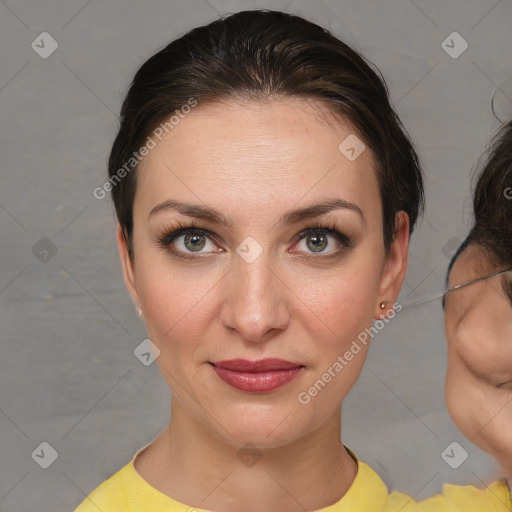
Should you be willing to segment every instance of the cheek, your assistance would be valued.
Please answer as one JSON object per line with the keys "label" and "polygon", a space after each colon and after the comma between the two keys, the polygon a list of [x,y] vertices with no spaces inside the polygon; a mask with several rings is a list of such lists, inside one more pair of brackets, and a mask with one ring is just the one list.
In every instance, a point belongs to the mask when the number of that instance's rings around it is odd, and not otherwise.
{"label": "cheek", "polygon": [[471,404],[468,405],[466,389],[466,384],[459,373],[456,369],[454,359],[448,361],[448,365],[445,386],[445,400],[450,417],[455,424],[464,435],[469,438],[478,429],[477,415],[471,414]]}
{"label": "cheek", "polygon": [[457,365],[457,356],[452,354],[449,359],[449,363],[446,382],[445,395],[448,410],[453,421],[465,436],[483,450],[490,453],[504,465],[507,460],[510,465],[512,450],[512,395],[511,391],[498,390],[491,385],[485,384],[466,372],[462,364]]}
{"label": "cheek", "polygon": [[[356,271],[351,274],[327,281],[322,288],[317,284],[304,290],[305,304],[299,303],[297,307],[297,319],[306,334],[302,334],[311,342],[309,351],[314,365],[303,391],[313,393],[314,407],[321,409],[344,398],[361,372],[372,336],[371,330],[377,291],[375,284],[376,276],[359,276]],[[321,398],[316,398],[316,390],[321,390]],[[328,383],[325,387],[321,382]]]}
{"label": "cheek", "polygon": [[145,255],[141,250],[140,255],[140,260],[136,269],[136,281],[137,291],[143,305],[145,318],[159,336],[169,334],[183,322],[193,328],[196,324],[190,321],[190,317],[201,313],[210,299],[210,296],[215,294],[216,286],[222,286],[222,273],[212,267],[208,269],[176,262],[171,256],[164,251],[154,252],[148,250]]}
{"label": "cheek", "polygon": [[175,387],[177,383],[169,380],[170,376],[182,381],[185,374],[192,375],[198,370],[196,358],[199,357],[197,349],[204,341],[216,312],[215,303],[219,302],[218,295],[223,283],[222,272],[213,270],[208,271],[195,269],[185,270],[175,264],[155,260],[141,263],[137,276],[137,285],[144,312],[144,319],[149,338],[161,350],[157,362],[170,386]]}
{"label": "cheek", "polygon": [[318,334],[312,338],[341,348],[348,338],[355,336],[371,323],[377,299],[378,285],[378,269],[367,267],[363,269],[349,264],[345,267],[325,273],[321,273],[316,269],[303,269],[300,275],[291,276],[289,280],[295,284],[290,299],[296,303],[296,310],[301,312],[299,316],[303,319],[308,317]]}
{"label": "cheek", "polygon": [[500,384],[512,377],[512,325],[510,320],[497,318],[472,310],[450,331],[450,341],[451,348],[465,365],[470,373],[479,378],[496,385]]}
{"label": "cheek", "polygon": [[495,390],[475,377],[467,368],[466,363],[459,357],[458,353],[450,350],[448,354],[448,362],[445,386],[445,399],[450,416],[461,432],[468,438],[483,448],[486,443],[481,435],[477,440],[474,436],[479,432],[483,433],[482,428],[496,412],[491,404]]}
{"label": "cheek", "polygon": [[144,310],[144,318],[149,339],[159,348],[160,352],[156,362],[162,375],[177,398],[186,400],[180,390],[184,387],[192,390],[202,378],[204,356],[201,360],[202,346],[209,347],[207,336],[211,332],[212,318],[215,312],[213,303],[217,301],[215,283],[219,279],[213,280],[206,275],[201,278],[196,275],[192,277],[189,272],[160,273],[154,272],[152,276],[146,273],[141,293],[141,298]]}

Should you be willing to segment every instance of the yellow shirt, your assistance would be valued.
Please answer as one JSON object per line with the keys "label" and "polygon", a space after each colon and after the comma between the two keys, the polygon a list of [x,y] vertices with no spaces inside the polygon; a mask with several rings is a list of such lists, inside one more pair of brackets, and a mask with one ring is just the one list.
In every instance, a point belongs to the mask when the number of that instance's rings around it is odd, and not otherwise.
{"label": "yellow shirt", "polygon": [[[506,481],[502,479],[494,482],[483,491],[472,486],[463,486],[444,484],[443,495],[437,495],[424,501],[418,502],[404,494],[396,492],[389,494],[386,486],[379,476],[367,465],[359,460],[350,452],[358,464],[358,472],[349,490],[337,503],[315,512],[470,512],[512,512],[512,500]],[[198,509],[179,502],[164,494],[153,487],[140,476],[135,469],[134,461],[140,450],[133,457],[131,461],[112,476],[101,484],[84,500],[74,512],[203,512],[207,509]]]}

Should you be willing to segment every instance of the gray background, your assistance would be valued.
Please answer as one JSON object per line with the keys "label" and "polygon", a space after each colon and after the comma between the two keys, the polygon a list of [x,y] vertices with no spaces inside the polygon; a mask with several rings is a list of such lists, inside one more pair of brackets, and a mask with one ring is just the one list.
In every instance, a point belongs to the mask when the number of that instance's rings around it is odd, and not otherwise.
{"label": "gray background", "polygon": [[[480,155],[499,124],[490,109],[491,99],[497,88],[502,111],[511,113],[510,93],[512,33],[512,1],[399,0],[382,2],[329,0],[310,2],[294,0],[268,2],[211,0],[126,2],[91,0],[45,1],[7,0],[0,2],[0,124],[1,128],[0,251],[0,340],[0,508],[1,512],[73,510],[92,489],[128,462],[136,450],[153,439],[168,421],[170,394],[155,364],[145,367],[132,353],[146,336],[124,286],[115,245],[113,211],[109,199],[95,200],[91,191],[104,182],[109,149],[115,135],[120,104],[136,69],[155,51],[190,28],[210,21],[222,13],[263,6],[298,13],[330,29],[374,62],[386,78],[394,105],[417,146],[426,174],[427,211],[412,240],[409,271],[400,299],[405,304],[441,292],[449,257],[471,223],[470,185]],[[377,471],[389,486],[422,499],[442,490],[442,482],[485,484],[500,474],[496,463],[462,437],[449,418],[444,403],[445,343],[440,300],[405,309],[374,340],[364,372],[344,405],[344,442]],[[451,469],[439,455],[454,440],[468,451],[470,457],[457,469]],[[455,30],[470,44],[467,50],[455,60],[446,53],[440,43]],[[30,45],[45,30],[59,43],[56,52],[43,60]],[[42,442],[48,442],[59,454],[50,468],[42,469],[31,455]],[[53,255],[47,241],[37,242],[46,236],[58,251]]]}

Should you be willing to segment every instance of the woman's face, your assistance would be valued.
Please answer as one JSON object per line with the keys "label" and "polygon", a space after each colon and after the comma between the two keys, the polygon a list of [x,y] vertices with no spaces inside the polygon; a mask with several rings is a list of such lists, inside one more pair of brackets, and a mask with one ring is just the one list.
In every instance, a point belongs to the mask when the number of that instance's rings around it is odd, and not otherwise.
{"label": "woman's face", "polygon": [[[232,444],[253,443],[263,448],[286,444],[315,430],[339,412],[339,406],[361,371],[368,347],[360,342],[360,350],[346,357],[358,335],[383,313],[378,304],[385,299],[389,309],[396,299],[405,274],[408,243],[408,219],[402,214],[399,233],[386,258],[383,243],[381,200],[371,152],[366,148],[356,159],[348,147],[347,157],[337,148],[353,131],[349,123],[328,123],[320,112],[322,104],[301,100],[283,100],[264,103],[199,105],[153,148],[140,165],[134,207],[134,266],[128,257],[120,229],[118,239],[128,289],[142,310],[149,337],[161,352],[156,361],[174,396],[189,416]],[[254,377],[226,371],[221,375],[236,379],[237,387],[225,381],[211,363],[236,359],[253,361],[276,357],[297,364],[300,369],[280,374],[295,377],[274,389],[267,387],[281,372],[269,372],[258,390]],[[318,391],[307,392],[331,368],[331,380]],[[193,226],[195,231],[171,235],[180,226]],[[340,356],[346,362],[339,373],[332,369]],[[319,232],[318,224],[334,231]]]}
{"label": "woman's face", "polygon": [[[512,281],[512,272],[507,272],[473,283],[448,293],[445,304],[445,326],[448,343],[448,363],[445,393],[449,411],[455,423],[469,439],[486,451],[491,453],[512,473],[512,301],[505,289]],[[449,276],[449,285],[453,286],[496,271],[480,250],[470,244],[456,259]]]}

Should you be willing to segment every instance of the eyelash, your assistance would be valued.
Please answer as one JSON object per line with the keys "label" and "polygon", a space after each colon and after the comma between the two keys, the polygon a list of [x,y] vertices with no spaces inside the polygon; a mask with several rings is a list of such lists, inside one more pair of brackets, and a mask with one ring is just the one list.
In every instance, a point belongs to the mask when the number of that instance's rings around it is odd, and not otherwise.
{"label": "eyelash", "polygon": [[[168,229],[161,235],[157,239],[157,243],[160,248],[169,250],[172,254],[187,260],[196,260],[204,256],[198,255],[194,256],[190,256],[178,251],[169,248],[175,239],[181,236],[189,234],[196,234],[204,236],[213,242],[217,239],[209,231],[198,227],[194,220],[187,224],[177,221],[175,225]],[[334,236],[341,245],[341,248],[324,256],[323,257],[320,252],[318,256],[308,256],[309,259],[325,259],[339,255],[347,249],[352,247],[352,242],[350,238],[342,233],[336,228],[336,224],[334,222],[328,225],[317,223],[308,226],[295,236],[292,241],[294,245],[311,234],[329,235]]]}

